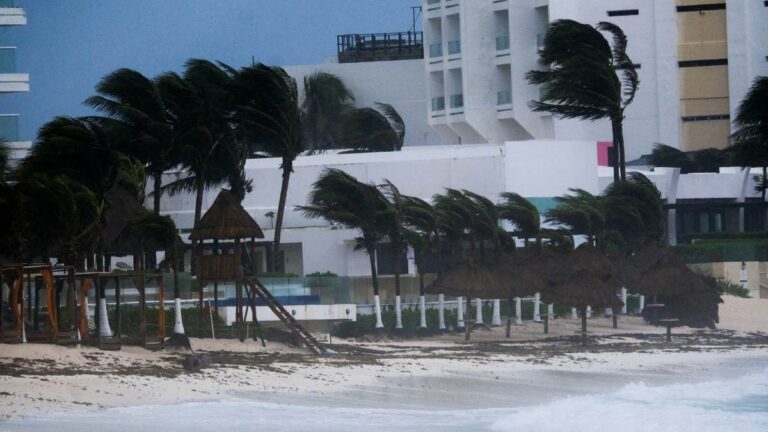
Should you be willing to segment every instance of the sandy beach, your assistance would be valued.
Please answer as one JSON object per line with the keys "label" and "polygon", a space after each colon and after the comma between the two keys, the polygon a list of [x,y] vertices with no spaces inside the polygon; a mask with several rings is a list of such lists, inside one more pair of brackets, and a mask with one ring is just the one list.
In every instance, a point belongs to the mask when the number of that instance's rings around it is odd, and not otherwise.
{"label": "sandy beach", "polygon": [[[492,408],[500,403],[534,404],[556,396],[615,390],[638,379],[651,384],[702,381],[716,375],[721,378],[743,373],[746,368],[768,367],[768,301],[726,297],[721,309],[721,324],[717,330],[675,329],[673,343],[664,343],[663,329],[647,326],[639,317],[621,317],[618,330],[612,329],[610,320],[597,314],[589,321],[592,345],[584,351],[575,337],[579,322],[568,319],[552,320],[549,335],[543,335],[541,324],[529,322],[512,328],[512,338],[504,339],[504,328],[476,329],[470,342],[463,342],[463,335],[449,334],[418,340],[355,341],[334,339],[332,346],[338,355],[320,358],[308,355],[304,350],[272,342],[264,348],[252,341],[244,343],[233,340],[191,340],[194,350],[210,354],[212,366],[197,373],[186,373],[180,364],[184,353],[148,351],[142,348],[124,346],[121,352],[107,352],[88,347],[76,348],[37,344],[0,345],[0,417],[7,419],[32,418],[56,412],[93,412],[109,408],[222,401],[244,398],[277,404],[317,405],[331,403],[347,407],[385,406],[398,409],[467,407]],[[499,394],[509,393],[509,398],[498,399]]]}

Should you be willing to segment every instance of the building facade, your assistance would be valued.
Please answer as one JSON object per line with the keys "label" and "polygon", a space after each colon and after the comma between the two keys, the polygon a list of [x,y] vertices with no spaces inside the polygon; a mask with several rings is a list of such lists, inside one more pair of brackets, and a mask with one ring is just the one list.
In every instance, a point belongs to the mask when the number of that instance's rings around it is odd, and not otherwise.
{"label": "building facade", "polygon": [[[6,46],[0,42],[0,64],[0,97],[5,93],[26,92],[30,90],[29,73],[20,73],[16,67],[16,46]],[[10,162],[14,163],[24,157],[32,142],[23,142],[19,140],[18,129],[20,113],[0,113],[0,138],[9,144],[12,150]],[[24,9],[16,6],[12,0],[0,0],[0,27],[27,25],[27,17]]]}
{"label": "building facade", "polygon": [[501,142],[524,139],[573,139],[611,141],[611,130],[607,121],[589,122],[557,119],[547,114],[531,112],[528,102],[539,97],[539,88],[526,82],[525,73],[541,67],[536,60],[549,23],[559,19],[570,19],[594,25],[602,21],[610,21],[620,26],[628,36],[628,53],[638,69],[641,84],[636,99],[628,109],[624,127],[628,157],[632,159],[650,153],[655,143],[661,143],[685,150],[726,147],[736,108],[756,76],[768,74],[768,6],[761,0],[617,0],[609,1],[537,0],[425,0],[423,4],[426,88],[430,106],[428,121],[447,143]]}

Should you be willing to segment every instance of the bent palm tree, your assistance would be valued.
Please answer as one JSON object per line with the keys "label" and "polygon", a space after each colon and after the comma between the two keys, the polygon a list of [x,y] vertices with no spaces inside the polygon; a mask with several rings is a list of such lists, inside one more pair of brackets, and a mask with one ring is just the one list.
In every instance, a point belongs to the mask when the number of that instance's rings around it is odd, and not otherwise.
{"label": "bent palm tree", "polygon": [[[565,119],[581,119],[594,121],[607,118],[611,122],[613,141],[615,148],[614,181],[626,179],[623,121],[626,108],[631,104],[638,90],[639,80],[635,66],[627,53],[627,37],[619,27],[612,23],[601,22],[595,27],[570,20],[557,20],[551,24],[546,34],[543,48],[540,52],[540,64],[548,66],[549,70],[535,70],[528,72],[527,77],[531,84],[542,86],[541,101],[533,100],[529,104],[533,111],[546,111]],[[609,44],[600,31],[611,33],[613,45]]]}
{"label": "bent palm tree", "polygon": [[238,134],[252,146],[252,150],[260,151],[268,155],[281,158],[282,181],[274,230],[273,253],[277,258],[273,257],[269,261],[269,270],[274,272],[279,264],[281,272],[283,265],[282,254],[280,250],[281,236],[290,177],[293,171],[294,160],[304,149],[304,140],[302,132],[302,115],[299,105],[296,81],[281,68],[259,64],[240,69],[233,76],[231,87],[234,109],[234,120],[237,125]]}
{"label": "bent palm tree", "polygon": [[396,322],[395,329],[402,329],[401,290],[400,276],[401,270],[400,265],[401,259],[407,250],[406,233],[403,225],[404,221],[404,199],[399,190],[395,185],[388,180],[385,180],[384,184],[380,186],[388,200],[391,207],[390,211],[392,216],[389,227],[384,228],[389,239],[394,269],[395,291]]}
{"label": "bent palm tree", "polygon": [[535,239],[537,246],[541,245],[542,236],[541,223],[541,217],[537,207],[528,200],[517,193],[509,192],[505,192],[501,194],[501,201],[497,206],[500,219],[508,221],[513,225],[515,230],[513,234],[522,238],[527,248],[530,239]]}
{"label": "bent palm tree", "polygon": [[[429,250],[439,250],[440,246],[439,237],[438,215],[434,207],[422,199],[410,196],[402,196],[402,217],[405,228],[405,237],[407,242],[414,250],[419,282],[420,310],[420,328],[426,328],[425,282],[424,278],[426,269],[425,256]],[[439,325],[441,331],[445,328],[442,308],[441,307]],[[442,307],[442,296],[440,303]]]}
{"label": "bent palm tree", "polygon": [[369,257],[373,287],[377,330],[383,328],[379,295],[379,287],[376,266],[376,252],[380,241],[387,234],[381,228],[391,226],[393,217],[392,208],[386,198],[375,185],[360,182],[354,177],[339,169],[327,169],[314,184],[309,196],[308,205],[296,207],[307,217],[314,218],[323,218],[331,222],[338,223],[348,228],[359,230],[361,234],[356,240],[356,250],[364,250]]}
{"label": "bent palm tree", "polygon": [[378,152],[399,151],[403,146],[405,128],[404,124],[392,106],[384,104],[378,104],[384,110],[384,114],[372,108],[360,108],[347,110],[342,119],[342,124],[339,131],[339,140],[342,147],[357,152]]}
{"label": "bent palm tree", "polygon": [[354,96],[341,79],[336,75],[324,72],[317,72],[304,78],[304,99],[301,106],[304,114],[305,125],[307,132],[307,148],[314,152],[338,147],[338,129],[341,117],[344,111],[350,108],[350,103],[354,101]]}
{"label": "bent palm tree", "polygon": [[[756,165],[762,167],[762,175],[755,178],[757,184],[756,189],[761,195],[761,200],[765,203],[768,186],[768,76],[762,76],[755,79],[752,86],[738,107],[736,118],[734,122],[735,131],[732,136],[738,161],[745,167],[750,167]],[[766,217],[768,220],[768,208],[766,208]]]}

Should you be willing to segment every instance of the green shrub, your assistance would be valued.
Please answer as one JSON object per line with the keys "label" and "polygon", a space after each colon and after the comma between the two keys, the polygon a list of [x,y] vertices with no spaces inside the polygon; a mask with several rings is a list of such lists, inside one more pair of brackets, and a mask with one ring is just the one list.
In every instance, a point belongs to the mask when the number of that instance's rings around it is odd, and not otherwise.
{"label": "green shrub", "polygon": [[726,280],[718,279],[717,282],[718,288],[721,293],[732,295],[737,297],[746,298],[750,298],[750,292],[747,288],[743,288],[740,284],[736,284]]}

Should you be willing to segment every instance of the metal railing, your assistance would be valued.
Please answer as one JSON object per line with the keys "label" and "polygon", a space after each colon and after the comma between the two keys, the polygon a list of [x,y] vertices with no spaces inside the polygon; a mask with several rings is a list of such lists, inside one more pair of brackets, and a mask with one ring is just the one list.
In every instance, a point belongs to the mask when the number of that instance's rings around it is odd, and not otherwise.
{"label": "metal railing", "polygon": [[510,48],[510,43],[509,34],[505,34],[507,35],[498,36],[496,39],[496,49],[497,51],[501,50],[505,50]]}
{"label": "metal railing", "polygon": [[12,47],[2,47],[0,50],[0,73],[16,73],[16,69],[15,54],[16,48]]}
{"label": "metal railing", "polygon": [[449,41],[448,44],[448,51],[449,55],[461,54],[461,47],[460,40],[455,40],[453,41]]}
{"label": "metal railing", "polygon": [[455,94],[450,96],[450,107],[453,108],[460,108],[464,107],[463,94]]}
{"label": "metal railing", "polygon": [[497,93],[497,105],[507,105],[512,103],[511,94],[511,90],[502,90]]}
{"label": "metal railing", "polygon": [[444,111],[445,109],[445,97],[442,96],[438,97],[432,98],[432,111]]}
{"label": "metal railing", "polygon": [[0,115],[0,139],[7,141],[18,141],[18,115]]}
{"label": "metal railing", "polygon": [[430,4],[436,4],[441,2],[441,0],[428,0],[427,3]]}
{"label": "metal railing", "polygon": [[544,47],[545,35],[545,33],[538,33],[537,36],[537,47],[541,49],[542,48]]}
{"label": "metal railing", "polygon": [[423,58],[423,32],[409,32],[358,34],[337,35],[338,63],[347,63],[377,61],[417,59]]}

